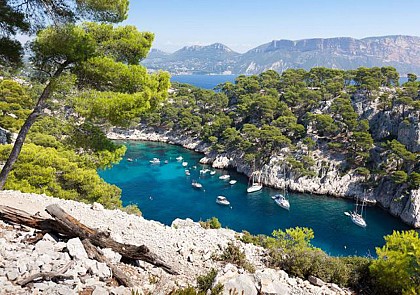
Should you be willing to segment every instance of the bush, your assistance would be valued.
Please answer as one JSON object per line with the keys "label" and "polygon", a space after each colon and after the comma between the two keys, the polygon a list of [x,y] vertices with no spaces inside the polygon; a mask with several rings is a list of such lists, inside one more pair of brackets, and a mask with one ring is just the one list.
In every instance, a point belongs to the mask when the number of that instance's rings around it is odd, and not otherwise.
{"label": "bush", "polygon": [[370,176],[370,170],[364,167],[359,167],[355,169],[355,173],[358,175],[364,176],[366,178]]}
{"label": "bush", "polygon": [[125,206],[121,208],[121,211],[126,212],[126,213],[138,216],[142,216],[142,213],[138,206],[135,204],[131,204],[126,206]]}
{"label": "bush", "polygon": [[420,241],[419,234],[413,230],[403,232],[394,231],[392,235],[385,236],[386,244],[381,248],[376,248],[378,258],[372,262],[369,268],[376,283],[376,289],[380,292],[388,294],[420,294]]}
{"label": "bush", "polygon": [[215,257],[215,260],[223,261],[237,265],[239,267],[241,267],[251,273],[255,273],[255,268],[246,258],[246,256],[244,252],[240,250],[238,246],[233,244],[233,242],[229,242],[227,247],[226,247],[221,255]]}
{"label": "bush", "polygon": [[197,277],[197,285],[199,292],[204,292],[202,293],[207,294],[207,291],[210,290],[210,294],[213,295],[217,295],[222,293],[223,289],[223,285],[219,283],[212,287],[217,274],[217,270],[211,268],[210,272],[204,275]]}
{"label": "bush", "polygon": [[217,229],[221,228],[221,224],[217,218],[215,217],[210,218],[212,219],[208,219],[205,221],[200,221],[199,223],[203,228],[208,229]]}
{"label": "bush", "polygon": [[169,295],[218,295],[222,294],[223,290],[223,285],[219,283],[212,287],[214,281],[217,274],[217,270],[211,269],[209,273],[197,277],[197,290],[191,286],[181,289],[174,290],[169,293]]}
{"label": "bush", "polygon": [[402,184],[407,182],[408,178],[408,176],[406,172],[404,171],[398,170],[400,171],[395,171],[392,175],[392,180],[397,184]]}

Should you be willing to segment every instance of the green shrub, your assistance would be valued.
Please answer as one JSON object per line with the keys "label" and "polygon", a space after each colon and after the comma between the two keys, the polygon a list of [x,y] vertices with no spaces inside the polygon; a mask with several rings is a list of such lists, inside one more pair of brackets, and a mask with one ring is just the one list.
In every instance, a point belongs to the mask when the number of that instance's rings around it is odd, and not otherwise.
{"label": "green shrub", "polygon": [[255,268],[246,258],[246,256],[244,252],[240,250],[240,248],[232,242],[229,242],[227,247],[226,247],[221,255],[214,258],[217,260],[222,261],[234,264],[238,266],[239,267],[241,267],[251,273],[255,273]]}
{"label": "green shrub", "polygon": [[408,176],[406,172],[404,171],[398,170],[400,171],[395,171],[392,175],[392,180],[397,184],[402,184],[407,182],[408,178]]}
{"label": "green shrub", "polygon": [[138,206],[135,204],[131,204],[126,206],[125,206],[121,208],[121,211],[126,212],[126,213],[138,216],[142,216],[142,213]]}
{"label": "green shrub", "polygon": [[210,219],[205,220],[207,221],[200,221],[199,223],[203,228],[208,229],[217,229],[221,228],[221,224],[218,219],[219,218],[213,217]]}
{"label": "green shrub", "polygon": [[355,173],[358,175],[360,175],[366,177],[366,178],[370,176],[370,172],[369,169],[368,169],[364,167],[359,167],[355,169]]}
{"label": "green shrub", "polygon": [[378,292],[389,294],[420,294],[420,241],[419,234],[413,230],[404,232],[394,231],[392,235],[384,236],[386,243],[382,248],[376,248],[378,258],[372,262],[369,268],[376,283],[375,286]]}
{"label": "green shrub", "polygon": [[210,272],[204,275],[197,277],[197,286],[198,290],[204,294],[207,294],[208,290],[210,290],[210,294],[213,295],[218,295],[222,293],[223,289],[223,285],[219,283],[212,287],[217,274],[217,270],[211,268]]}

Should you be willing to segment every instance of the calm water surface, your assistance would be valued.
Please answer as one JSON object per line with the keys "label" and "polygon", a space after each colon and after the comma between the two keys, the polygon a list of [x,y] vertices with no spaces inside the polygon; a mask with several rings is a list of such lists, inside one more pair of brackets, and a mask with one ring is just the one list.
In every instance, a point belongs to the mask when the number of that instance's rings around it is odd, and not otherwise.
{"label": "calm water surface", "polygon": [[[203,155],[189,151],[181,147],[161,143],[141,142],[126,142],[128,149],[124,160],[112,168],[98,173],[107,181],[122,188],[122,200],[125,205],[134,203],[138,205],[145,218],[159,221],[169,226],[175,218],[190,218],[196,221],[205,220],[214,216],[218,218],[223,226],[239,231],[246,230],[254,234],[271,234],[274,229],[285,229],[298,226],[312,228],[315,233],[313,244],[332,255],[375,255],[375,247],[384,245],[383,236],[389,234],[394,230],[409,229],[406,225],[379,208],[369,206],[366,213],[367,228],[357,227],[344,212],[353,209],[354,202],[348,200],[305,194],[291,194],[290,199],[291,208],[290,212],[278,207],[270,197],[279,191],[267,188],[252,194],[246,193],[248,178],[231,170],[217,170],[216,175],[200,174],[199,169],[212,168],[198,163]],[[231,208],[216,204],[215,200],[218,195],[224,195],[231,203]],[[221,174],[229,174],[238,181],[234,186],[225,181],[218,179]],[[185,169],[175,158],[181,155],[187,163],[191,173],[190,177],[185,175]],[[201,190],[194,189],[191,184],[194,179],[198,181],[204,186]],[[160,165],[153,165],[148,161],[155,157],[160,158]],[[127,161],[128,157],[134,161]],[[164,160],[169,161],[165,165]]]}

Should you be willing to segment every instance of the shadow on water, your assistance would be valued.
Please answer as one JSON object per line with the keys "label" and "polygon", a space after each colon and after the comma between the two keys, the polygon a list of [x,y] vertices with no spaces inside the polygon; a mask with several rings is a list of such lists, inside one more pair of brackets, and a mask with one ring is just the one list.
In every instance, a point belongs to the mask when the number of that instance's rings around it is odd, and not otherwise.
{"label": "shadow on water", "polygon": [[[352,210],[354,205],[350,200],[307,194],[290,194],[291,210],[287,211],[276,205],[270,196],[280,192],[269,187],[255,193],[246,193],[248,179],[243,175],[230,170],[231,179],[237,180],[236,184],[230,185],[228,181],[219,179],[222,174],[227,174],[226,170],[214,169],[209,166],[198,164],[202,154],[195,153],[181,147],[161,143],[143,142],[129,143],[125,158],[117,165],[112,168],[98,173],[108,182],[117,185],[122,189],[122,200],[125,205],[134,203],[138,205],[145,218],[159,221],[169,226],[175,218],[190,218],[196,221],[205,220],[214,216],[218,218],[222,225],[237,231],[247,230],[253,234],[271,234],[273,230],[290,228],[298,226],[313,228],[315,235],[313,244],[332,255],[359,255],[364,256],[375,255],[375,248],[384,244],[383,236],[391,234],[393,230],[404,230],[410,228],[378,207],[368,207],[366,211],[367,228],[357,227],[344,212]],[[224,195],[230,202],[232,206],[222,206],[215,202],[217,195]],[[202,189],[193,188],[191,184],[194,179],[203,185]],[[188,166],[184,168],[176,158],[181,155]],[[148,162],[155,157],[161,159],[160,164],[154,165]],[[215,170],[215,175],[199,172],[204,169]],[[189,170],[191,175],[185,175],[185,169]]]}

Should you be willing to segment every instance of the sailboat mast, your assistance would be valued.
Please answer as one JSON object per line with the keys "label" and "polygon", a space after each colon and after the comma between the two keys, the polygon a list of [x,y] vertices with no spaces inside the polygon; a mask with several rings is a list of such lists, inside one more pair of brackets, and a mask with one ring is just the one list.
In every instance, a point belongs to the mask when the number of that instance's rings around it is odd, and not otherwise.
{"label": "sailboat mast", "polygon": [[286,197],[286,171],[285,166],[284,164],[283,173],[284,184],[283,191],[283,196]]}

